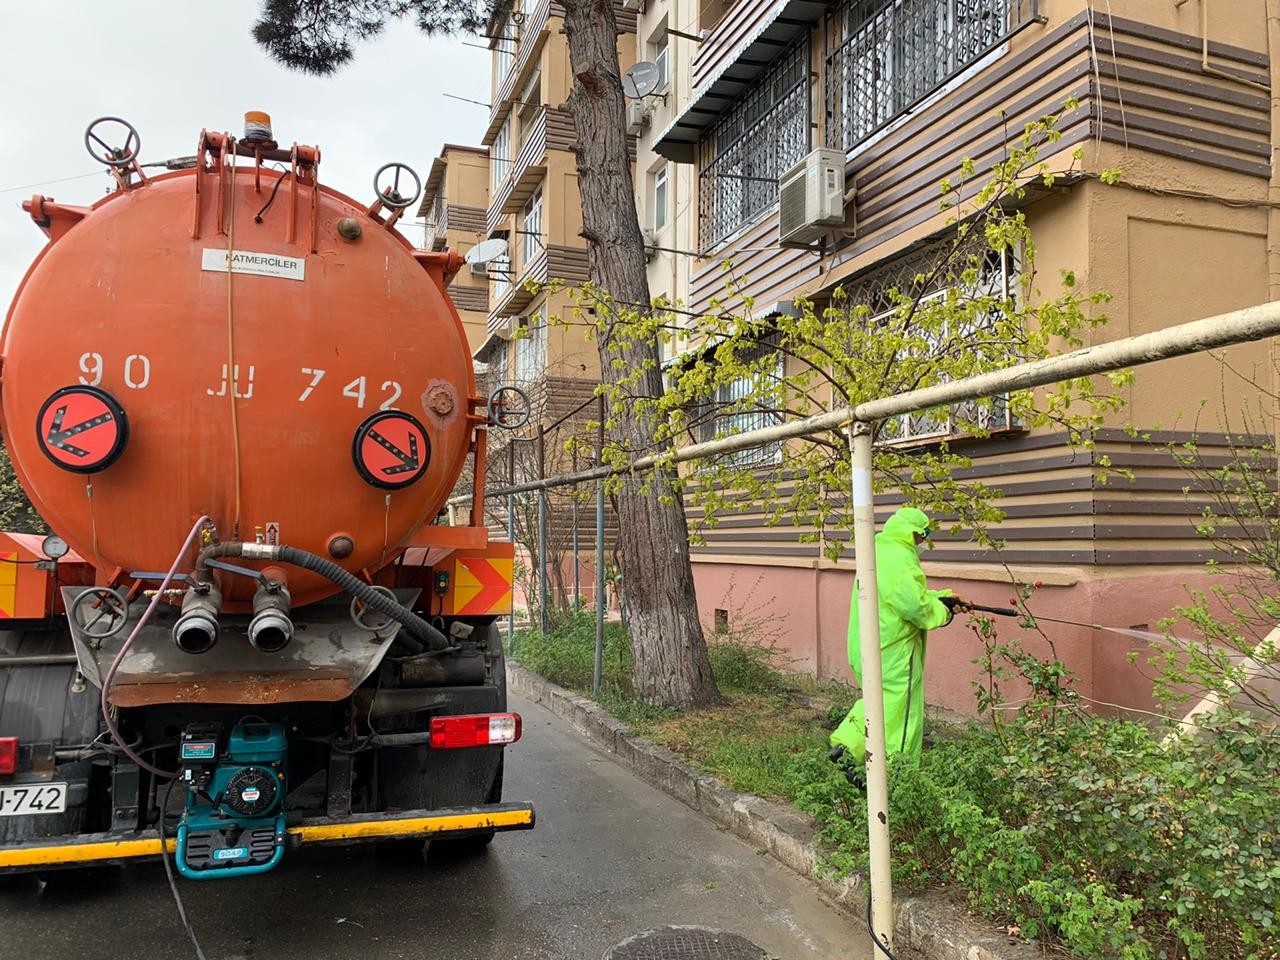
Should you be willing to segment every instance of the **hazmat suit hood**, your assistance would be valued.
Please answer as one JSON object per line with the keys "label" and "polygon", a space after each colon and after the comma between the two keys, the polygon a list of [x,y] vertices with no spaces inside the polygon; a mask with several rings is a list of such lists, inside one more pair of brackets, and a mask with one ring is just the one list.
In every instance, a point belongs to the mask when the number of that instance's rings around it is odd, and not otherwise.
{"label": "hazmat suit hood", "polygon": [[914,548],[914,534],[924,535],[931,529],[931,523],[929,517],[920,509],[912,507],[905,507],[896,511],[886,522],[879,536],[889,540],[899,541]]}

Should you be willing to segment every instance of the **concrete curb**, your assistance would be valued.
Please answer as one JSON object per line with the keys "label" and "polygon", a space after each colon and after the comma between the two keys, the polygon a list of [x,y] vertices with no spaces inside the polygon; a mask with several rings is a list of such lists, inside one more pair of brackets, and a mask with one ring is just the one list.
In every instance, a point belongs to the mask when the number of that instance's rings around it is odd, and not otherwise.
{"label": "concrete curb", "polygon": [[[816,885],[828,901],[862,921],[865,917],[866,887],[861,876],[835,878],[822,868],[810,823],[795,809],[736,791],[690,765],[671,752],[639,736],[590,699],[555,685],[518,664],[507,662],[508,689],[538,703],[564,719],[652,785],[659,788]],[[929,960],[1042,960],[1044,953],[1038,945],[992,935],[991,931],[972,922],[961,909],[940,895],[898,899],[895,903],[895,945],[904,946]]]}

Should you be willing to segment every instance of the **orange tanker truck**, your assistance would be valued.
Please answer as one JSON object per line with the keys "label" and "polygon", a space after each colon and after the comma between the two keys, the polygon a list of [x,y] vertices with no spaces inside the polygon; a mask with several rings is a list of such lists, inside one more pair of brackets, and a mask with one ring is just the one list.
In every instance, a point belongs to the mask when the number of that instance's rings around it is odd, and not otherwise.
{"label": "orange tanker truck", "polygon": [[[478,397],[465,333],[446,288],[463,261],[455,252],[419,252],[393,228],[420,190],[416,174],[397,163],[378,171],[371,206],[322,185],[317,147],[276,144],[265,115],[248,114],[244,137],[202,131],[195,155],[152,177],[138,161],[138,131],[114,117],[96,121],[85,134],[86,147],[114,176],[115,190],[88,208],[36,196],[22,206],[50,239],[23,279],[5,321],[0,372],[0,429],[18,479],[53,536],[0,533],[0,767],[0,873],[169,856],[188,879],[266,872],[299,844],[438,840],[480,846],[500,831],[533,827],[531,806],[501,801],[504,747],[520,739],[521,718],[507,709],[503,651],[495,621],[511,609],[512,546],[489,541],[482,514],[486,437],[490,425],[518,426],[521,400]],[[469,525],[442,525],[440,515],[465,469],[475,481]]]}

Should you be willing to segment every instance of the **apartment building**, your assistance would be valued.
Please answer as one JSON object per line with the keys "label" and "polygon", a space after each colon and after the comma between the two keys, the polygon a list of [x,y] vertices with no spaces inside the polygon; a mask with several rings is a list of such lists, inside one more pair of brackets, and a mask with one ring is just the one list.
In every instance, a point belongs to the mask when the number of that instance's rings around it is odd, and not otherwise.
{"label": "apartment building", "polygon": [[[671,290],[696,312],[724,294],[722,262],[732,260],[759,317],[787,311],[798,296],[822,302],[841,286],[859,303],[874,303],[887,287],[911,283],[932,243],[949,235],[937,184],[971,158],[979,181],[1025,123],[1079,101],[1059,122],[1062,140],[1041,150],[1043,159],[1066,170],[1078,149],[1085,159],[1052,189],[1028,195],[1024,209],[1036,244],[1039,277],[1072,269],[1085,289],[1113,295],[1099,340],[1140,333],[1268,300],[1269,70],[1263,0],[1211,5],[1202,0],[898,0],[740,0],[724,7],[672,0],[650,0],[639,20],[642,46],[673,26],[702,39],[667,44],[668,96],[653,109],[638,163],[642,225],[692,255],[653,256],[650,277],[657,291],[671,269]],[[1005,424],[990,437],[965,443],[946,418],[918,418],[906,424],[900,442],[924,445],[948,437],[975,461],[965,473],[1003,491],[1005,549],[997,556],[959,536],[938,535],[924,565],[932,581],[978,601],[1006,603],[1010,577],[1044,583],[1035,607],[1044,616],[1138,628],[1155,624],[1185,598],[1184,585],[1205,586],[1204,562],[1212,556],[1192,523],[1205,502],[1170,458],[1122,429],[1130,424],[1167,440],[1186,437],[1203,397],[1213,405],[1199,424],[1201,449],[1213,457],[1225,452],[1214,412],[1235,409],[1254,389],[1210,356],[1196,356],[1140,370],[1123,413],[1099,434],[1095,451],[1072,447],[1064,433]],[[821,676],[845,676],[851,562],[826,560],[819,544],[800,542],[805,528],[766,527],[759,516],[743,514],[722,521],[693,552],[700,604],[708,621],[748,593],[768,605],[794,658]],[[1150,689],[1127,659],[1130,646],[1092,630],[1055,627],[1057,650],[1081,676],[1084,695],[1105,703],[1143,705]],[[778,179],[821,147],[833,152],[844,174],[839,227],[823,227],[805,206],[787,211],[788,234],[781,237]],[[930,702],[968,710],[977,640],[953,626],[930,644]],[[1270,360],[1269,348],[1251,345],[1223,351],[1230,368],[1247,372]],[[1123,170],[1119,187],[1099,183],[1100,170]],[[994,267],[1015,282],[1017,264],[1007,260]],[[1132,479],[1104,475],[1106,463],[1132,472]],[[902,499],[888,495],[880,504],[883,517]]]}
{"label": "apartment building", "polygon": [[[424,184],[418,213],[424,228],[423,249],[436,251],[451,248],[464,255],[485,236],[488,204],[489,174],[488,152],[485,148],[446,144],[432,163]],[[469,345],[473,353],[481,347],[486,337],[489,299],[489,281],[484,269],[465,267],[453,280],[449,292],[461,316]]]}
{"label": "apartment building", "polygon": [[[487,264],[489,287],[485,330],[473,357],[482,364],[481,388],[487,394],[500,385],[515,385],[529,396],[534,414],[529,426],[515,435],[493,430],[490,437],[491,482],[498,477],[528,480],[542,470],[548,475],[569,471],[588,457],[564,449],[569,438],[593,439],[588,423],[597,418],[595,390],[599,383],[598,351],[583,320],[575,319],[572,288],[587,279],[587,257],[573,148],[577,134],[567,103],[573,83],[561,5],[551,0],[517,0],[490,25],[491,68],[491,109],[482,142],[488,152],[488,200],[483,227],[484,238],[506,240],[507,254]],[[548,529],[556,556],[571,564],[571,543],[579,544],[581,592],[590,600],[594,573],[593,519],[566,492],[549,493]],[[635,12],[618,7],[620,66],[628,68],[635,59]],[[551,580],[566,585],[574,579],[570,569],[556,568]],[[492,503],[492,520],[505,523],[505,504]],[[611,508],[607,516],[608,542],[612,547],[616,523]],[[540,466],[536,441],[539,427],[545,432]],[[559,280],[563,289],[547,289]],[[517,528],[529,518],[517,516]],[[527,513],[527,502],[515,506]],[[536,536],[523,537],[531,545]]]}

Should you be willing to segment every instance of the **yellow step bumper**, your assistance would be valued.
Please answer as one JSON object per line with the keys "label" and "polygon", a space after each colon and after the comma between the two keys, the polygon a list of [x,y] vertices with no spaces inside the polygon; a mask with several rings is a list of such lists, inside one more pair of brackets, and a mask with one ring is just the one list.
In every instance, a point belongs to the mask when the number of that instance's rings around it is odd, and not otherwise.
{"label": "yellow step bumper", "polygon": [[[341,819],[320,818],[304,821],[286,828],[292,844],[346,844],[393,839],[463,836],[489,830],[504,831],[533,829],[536,814],[530,804],[511,803],[427,811],[407,811],[390,814],[357,815]],[[144,838],[99,834],[41,841],[0,848],[0,872],[94,863],[103,864],[158,857],[161,851],[159,835]],[[176,840],[167,837],[165,851],[173,853]]]}

